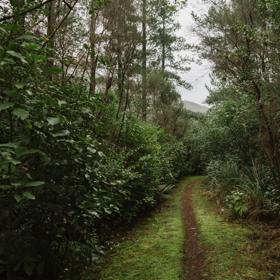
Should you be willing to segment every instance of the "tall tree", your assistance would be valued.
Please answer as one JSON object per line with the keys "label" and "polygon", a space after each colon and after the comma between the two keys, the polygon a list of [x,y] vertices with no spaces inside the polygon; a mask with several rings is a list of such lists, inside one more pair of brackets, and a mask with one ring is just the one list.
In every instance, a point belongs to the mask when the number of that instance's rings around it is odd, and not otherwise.
{"label": "tall tree", "polygon": [[102,8],[103,2],[99,2],[95,0],[91,0],[90,15],[90,65],[90,94],[95,94],[96,92],[96,75],[98,60],[98,56],[99,56],[97,48],[97,39],[98,35],[97,33],[98,23],[100,10],[101,6]]}
{"label": "tall tree", "polygon": [[57,0],[52,0],[54,1],[49,2],[47,8],[48,6],[48,11],[47,30],[47,35],[48,45],[47,43],[48,51],[48,56],[47,69],[49,72],[49,79],[52,80],[53,78],[52,72],[48,70],[54,66],[55,44],[55,41],[54,34],[56,26],[56,10]]}
{"label": "tall tree", "polygon": [[142,0],[142,115],[144,120],[148,119],[147,118],[147,0]]}
{"label": "tall tree", "polygon": [[20,34],[24,33],[25,27],[25,22],[26,14],[22,13],[24,10],[25,5],[25,1],[23,0],[10,0],[10,2],[13,12],[14,17],[14,21],[17,26],[18,30],[19,35]]}
{"label": "tall tree", "polygon": [[280,108],[279,100],[276,93],[276,88],[279,88],[279,77],[280,72],[274,68],[275,57],[275,53],[279,53],[279,48],[273,43],[278,36],[272,35],[268,22],[267,8],[260,5],[260,1],[256,0],[252,0],[240,1],[236,0],[231,2],[217,1],[211,8],[208,15],[203,19],[198,20],[200,27],[199,33],[203,39],[203,48],[202,52],[209,60],[213,61],[215,78],[225,86],[234,86],[237,91],[241,91],[246,96],[254,96],[255,100],[255,107],[258,112],[259,118],[260,137],[264,151],[270,164],[275,180],[280,187],[280,171],[279,136],[279,123],[275,122],[275,117]]}
{"label": "tall tree", "polygon": [[188,48],[185,38],[178,36],[175,32],[180,28],[180,24],[176,21],[176,17],[180,9],[186,5],[186,1],[176,1],[166,0],[162,1],[158,0],[154,0],[151,8],[150,29],[151,53],[151,65],[161,70],[163,74],[174,81],[180,86],[188,88],[191,86],[180,78],[179,72],[185,72],[189,70],[188,63],[189,62],[188,58],[184,56],[184,53]]}

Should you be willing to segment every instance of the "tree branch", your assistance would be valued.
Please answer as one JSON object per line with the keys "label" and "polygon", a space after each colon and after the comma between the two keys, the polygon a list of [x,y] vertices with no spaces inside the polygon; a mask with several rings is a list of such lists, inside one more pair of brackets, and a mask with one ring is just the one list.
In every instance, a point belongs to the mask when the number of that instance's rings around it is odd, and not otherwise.
{"label": "tree branch", "polygon": [[50,39],[51,40],[54,37],[56,33],[60,28],[65,21],[68,17],[71,12],[72,11],[79,0],[76,0],[73,4],[69,9],[69,10],[65,16],[60,22],[59,24],[55,29],[50,35],[47,39],[42,46],[43,49],[48,43]]}
{"label": "tree branch", "polygon": [[15,14],[8,16],[4,16],[4,17],[0,19],[0,23],[1,22],[14,18],[18,16],[21,16],[34,11],[40,8],[53,1],[55,0],[47,0],[45,1],[44,2],[30,8],[20,13],[15,15]]}

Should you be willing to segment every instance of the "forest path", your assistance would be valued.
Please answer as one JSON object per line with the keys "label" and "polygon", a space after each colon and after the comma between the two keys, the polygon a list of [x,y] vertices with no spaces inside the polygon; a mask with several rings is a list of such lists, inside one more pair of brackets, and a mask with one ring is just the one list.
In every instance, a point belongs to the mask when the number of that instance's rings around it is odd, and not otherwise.
{"label": "forest path", "polygon": [[126,233],[121,235],[115,242],[111,243],[111,249],[107,252],[103,262],[97,269],[93,266],[93,271],[87,271],[83,280],[214,280],[267,280],[274,279],[280,280],[280,278],[271,278],[262,255],[259,249],[259,242],[255,237],[255,229],[250,227],[247,223],[241,223],[229,221],[219,208],[214,201],[209,200],[209,192],[203,183],[205,177],[189,177],[179,182],[173,192],[168,195],[163,203],[146,217],[142,219],[131,229]]}
{"label": "forest path", "polygon": [[184,276],[182,280],[262,280],[279,279],[267,269],[266,263],[268,262],[260,248],[263,248],[262,239],[258,234],[261,230],[261,226],[252,226],[247,222],[234,221],[225,213],[225,209],[221,209],[214,201],[209,199],[209,190],[203,183],[203,178],[198,178],[186,184],[182,197],[183,213],[183,220],[185,228],[185,243]]}
{"label": "forest path", "polygon": [[182,199],[183,207],[183,218],[185,230],[186,239],[185,244],[185,249],[184,272],[183,279],[190,280],[203,280],[203,272],[205,265],[205,260],[204,251],[200,243],[198,230],[196,218],[193,206],[193,196],[192,198],[193,189],[196,185],[201,184],[201,180],[197,180],[188,185],[187,186],[185,191],[183,194],[183,201]]}

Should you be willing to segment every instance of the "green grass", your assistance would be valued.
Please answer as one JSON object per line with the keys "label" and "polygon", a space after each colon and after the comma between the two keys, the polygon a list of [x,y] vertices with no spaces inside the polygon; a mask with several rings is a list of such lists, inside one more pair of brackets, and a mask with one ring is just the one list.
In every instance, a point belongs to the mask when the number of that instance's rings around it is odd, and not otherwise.
{"label": "green grass", "polygon": [[[104,280],[182,280],[184,251],[183,252],[184,240],[184,230],[182,220],[182,211],[181,198],[186,185],[199,178],[193,177],[182,181],[174,192],[162,206],[160,210],[155,211],[150,217],[145,219],[139,224],[125,237],[123,241],[119,242],[107,256],[100,270],[100,274],[95,279]],[[226,221],[221,215],[217,213],[215,204],[209,201],[203,194],[203,190],[201,186],[196,186],[193,190],[193,200],[194,208],[199,228],[199,238],[205,249],[205,255],[207,263],[204,275],[208,275],[207,280],[269,280],[268,272],[261,272],[261,255],[257,253],[254,242],[249,237],[253,231],[249,226]]]}
{"label": "green grass", "polygon": [[233,280],[256,279],[263,280],[268,279],[266,273],[258,271],[258,270],[261,259],[259,255],[255,253],[253,242],[248,238],[252,231],[250,227],[240,224],[228,222],[220,215],[214,211],[215,209],[215,205],[209,202],[202,194],[202,188],[199,187],[194,188],[193,197],[195,211],[200,233],[200,239],[206,250],[207,267],[207,271],[211,280]]}
{"label": "green grass", "polygon": [[160,210],[155,212],[152,216],[144,221],[133,230],[128,239],[122,242],[114,249],[112,254],[107,259],[102,269],[98,279],[103,280],[177,280],[181,278],[182,270],[184,236],[184,232],[181,215],[181,201],[182,193],[186,185],[196,178],[189,178],[179,183],[177,188],[173,194],[164,204]]}

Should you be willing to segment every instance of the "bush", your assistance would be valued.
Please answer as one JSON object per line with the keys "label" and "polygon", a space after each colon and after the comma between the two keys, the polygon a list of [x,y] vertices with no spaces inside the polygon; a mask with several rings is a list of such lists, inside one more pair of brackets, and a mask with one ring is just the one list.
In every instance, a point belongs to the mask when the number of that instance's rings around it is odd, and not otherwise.
{"label": "bush", "polygon": [[224,202],[227,207],[231,210],[232,214],[236,217],[254,216],[256,218],[267,218],[270,216],[279,214],[279,192],[275,189],[271,172],[267,166],[262,164],[256,164],[253,162],[251,167],[242,167],[232,158],[228,158],[227,160],[221,161],[222,160],[211,161],[207,168],[209,185],[211,186],[212,190],[216,192],[221,202]]}
{"label": "bush", "polygon": [[225,204],[228,209],[230,209],[232,214],[236,217],[245,217],[248,213],[247,199],[247,195],[243,192],[239,190],[235,190],[229,193],[225,198]]}
{"label": "bush", "polygon": [[[31,36],[21,37],[17,42],[4,40],[5,34],[0,39],[8,43],[0,48],[0,91],[0,202],[1,208],[0,225],[0,278],[14,279],[58,279],[64,275],[71,279],[79,272],[102,255],[102,242],[106,239],[105,231],[118,224],[131,222],[141,212],[155,205],[161,190],[161,185],[173,183],[175,178],[181,174],[179,167],[174,167],[178,153],[168,155],[167,148],[171,142],[162,130],[137,119],[132,115],[127,117],[121,124],[116,118],[117,102],[104,102],[101,95],[89,96],[84,85],[77,82],[67,86],[41,79],[46,61],[41,49],[41,42]],[[171,171],[167,174],[169,167]]]}
{"label": "bush", "polygon": [[209,183],[209,184],[212,188],[218,192],[225,194],[228,193],[238,185],[240,176],[240,172],[239,167],[234,158],[227,158],[229,159],[221,160],[213,160],[208,164],[207,169],[207,175]]}

